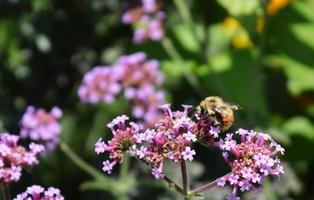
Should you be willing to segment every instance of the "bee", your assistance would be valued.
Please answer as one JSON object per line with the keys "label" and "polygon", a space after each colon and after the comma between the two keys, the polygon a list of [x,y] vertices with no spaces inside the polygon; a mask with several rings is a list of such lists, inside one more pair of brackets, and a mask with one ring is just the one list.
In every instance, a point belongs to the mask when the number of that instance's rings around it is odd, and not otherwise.
{"label": "bee", "polygon": [[239,109],[239,107],[235,105],[225,102],[222,98],[215,96],[209,96],[200,102],[196,109],[198,114],[201,115],[211,116],[213,121],[214,125],[217,125],[221,127],[223,131],[228,130],[232,125],[234,121],[234,115],[233,111]]}

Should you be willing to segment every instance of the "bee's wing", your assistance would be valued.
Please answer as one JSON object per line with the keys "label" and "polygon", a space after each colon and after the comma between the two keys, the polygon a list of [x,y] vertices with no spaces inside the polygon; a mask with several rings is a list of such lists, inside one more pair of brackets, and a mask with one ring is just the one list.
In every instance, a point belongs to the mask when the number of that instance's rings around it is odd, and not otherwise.
{"label": "bee's wing", "polygon": [[235,104],[231,103],[230,105],[233,110],[238,110],[243,108],[241,107],[237,104]]}

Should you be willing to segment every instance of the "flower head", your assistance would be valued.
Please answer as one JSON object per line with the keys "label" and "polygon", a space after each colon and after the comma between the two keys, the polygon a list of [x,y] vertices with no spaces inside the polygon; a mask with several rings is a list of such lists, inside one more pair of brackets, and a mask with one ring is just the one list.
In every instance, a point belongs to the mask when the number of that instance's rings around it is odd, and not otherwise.
{"label": "flower head", "polygon": [[142,155],[143,158],[151,163],[156,168],[155,171],[158,169],[162,171],[163,164],[166,159],[168,159],[174,162],[179,162],[185,160],[193,160],[193,156],[195,155],[195,151],[190,148],[190,145],[194,142],[196,137],[192,130],[195,124],[192,119],[188,117],[188,108],[185,108],[184,111],[172,111],[169,104],[167,104],[160,107],[163,112],[162,117],[156,124],[156,130],[153,132],[149,132],[146,137],[146,141],[145,155]]}
{"label": "flower head", "polygon": [[140,129],[141,126],[137,125],[133,122],[131,122],[127,125],[128,116],[123,115],[116,118],[106,125],[112,130],[113,137],[106,145],[100,138],[95,145],[95,153],[100,154],[105,152],[109,152],[109,160],[103,161],[103,170],[109,174],[110,174],[114,166],[118,163],[122,162],[124,157],[124,153],[128,152],[132,147],[132,146],[136,144],[136,138],[135,136],[139,134]]}
{"label": "flower head", "polygon": [[49,150],[54,149],[59,142],[59,136],[61,132],[62,128],[58,120],[62,117],[62,113],[61,109],[57,107],[53,107],[50,112],[46,112],[45,110],[41,109],[36,109],[32,106],[28,106],[26,111],[23,116],[21,122],[21,130],[20,134],[22,138],[29,137],[33,141],[43,144]]}
{"label": "flower head", "polygon": [[4,185],[12,182],[18,182],[22,174],[22,167],[27,166],[32,166],[38,163],[37,157],[36,157],[38,153],[41,153],[45,148],[41,145],[31,143],[29,146],[30,150],[29,151],[22,146],[18,145],[19,136],[11,135],[7,133],[0,133],[0,184]]}
{"label": "flower head", "polygon": [[164,103],[165,96],[163,91],[156,87],[163,83],[163,75],[160,70],[159,62],[156,60],[147,60],[145,52],[138,52],[133,54],[121,56],[111,67],[96,67],[84,75],[83,81],[78,90],[78,94],[82,102],[87,103],[98,103],[102,102],[107,104],[112,103],[116,96],[122,93],[132,104],[132,113],[134,117],[140,121],[147,127],[152,127],[155,122],[159,119],[158,107]]}
{"label": "flower head", "polygon": [[[233,192],[228,199],[239,199],[236,195],[238,188],[242,192],[250,190],[255,188],[259,185],[263,183],[264,178],[269,175],[279,176],[283,172],[283,168],[277,156],[278,153],[283,154],[285,150],[271,138],[268,134],[256,132],[252,130],[251,131],[240,129],[234,134],[229,134],[220,146],[220,148],[224,151],[223,156],[232,169],[232,172],[228,175],[221,178],[218,185],[223,186],[227,183],[233,186]],[[241,142],[237,142],[235,138],[237,136],[240,138]]]}
{"label": "flower head", "polygon": [[165,13],[159,9],[159,5],[157,0],[137,0],[135,6],[125,12],[122,16],[122,21],[124,24],[133,25],[134,31],[133,42],[136,44],[142,43],[148,40],[158,41],[162,39],[164,35],[163,25],[163,21],[165,17]]}
{"label": "flower head", "polygon": [[117,78],[116,74],[112,68],[104,66],[97,66],[90,71],[85,74],[83,80],[83,81],[78,90],[78,97],[79,95],[81,101],[85,103],[97,103],[101,102],[110,103],[114,101],[116,95],[120,92],[121,88],[121,86],[117,79]]}
{"label": "flower head", "polygon": [[159,63],[157,60],[146,60],[146,54],[142,52],[138,52],[130,55],[121,56],[113,66],[117,74],[119,80],[124,90],[124,96],[133,103],[132,115],[136,118],[142,120],[147,127],[151,127],[159,118],[158,107],[164,103],[165,96],[163,91],[156,88],[156,86],[163,84],[163,75],[160,70]]}
{"label": "flower head", "polygon": [[64,200],[64,198],[61,194],[60,190],[56,188],[52,187],[50,187],[46,190],[42,187],[38,185],[34,185],[29,187],[28,187],[26,191],[22,193],[17,195],[14,199],[15,200]]}

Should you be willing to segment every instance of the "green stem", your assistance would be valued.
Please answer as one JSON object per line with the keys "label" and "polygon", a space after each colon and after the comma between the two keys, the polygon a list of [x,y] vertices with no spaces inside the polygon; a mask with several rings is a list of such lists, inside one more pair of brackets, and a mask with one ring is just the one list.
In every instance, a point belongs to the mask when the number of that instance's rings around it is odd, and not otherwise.
{"label": "green stem", "polygon": [[66,143],[62,142],[60,145],[60,149],[64,152],[66,156],[70,158],[78,167],[84,171],[89,174],[96,179],[100,179],[101,178],[106,179],[106,177],[99,171],[87,163],[76,154]]}
{"label": "green stem", "polygon": [[184,200],[189,200],[190,198],[190,196],[188,196],[190,187],[189,182],[188,173],[185,161],[184,160],[180,162],[181,171],[182,179],[183,186],[184,196]]}
{"label": "green stem", "polygon": [[[122,183],[126,181],[128,174],[130,161],[130,157],[126,155],[125,156],[123,159],[123,161],[121,165],[119,173],[120,173],[119,176],[119,182]],[[127,194],[127,190],[124,192],[120,192],[118,195],[118,199],[121,200],[127,200],[128,198]]]}
{"label": "green stem", "polygon": [[[168,184],[170,188],[174,188],[177,192],[183,195],[185,195],[184,192],[184,190],[170,178],[166,175],[164,175],[163,180],[168,183]],[[148,167],[153,168],[155,167],[152,163],[147,160],[138,158],[139,157],[135,157],[139,160],[145,163]]]}
{"label": "green stem", "polygon": [[173,42],[167,37],[164,37],[161,41],[161,43],[164,49],[170,58],[171,58],[175,60],[183,60],[182,56],[179,53],[176,49],[174,45],[173,46]]}
{"label": "green stem", "polygon": [[[195,189],[188,193],[190,194],[187,195],[191,196],[194,196],[198,194],[214,187],[217,186],[217,181],[219,179],[216,179],[216,180],[208,183],[202,186]],[[230,175],[230,173],[227,174],[220,178],[222,178]]]}
{"label": "green stem", "polygon": [[3,200],[11,200],[10,192],[9,189],[8,185],[4,185],[2,186]]}
{"label": "green stem", "polygon": [[126,155],[125,155],[123,159],[123,161],[121,165],[120,172],[119,171],[120,175],[120,180],[122,180],[122,181],[127,177],[129,169],[130,161],[130,157]]}
{"label": "green stem", "polygon": [[189,28],[193,23],[193,20],[190,12],[188,7],[186,3],[186,0],[174,0],[174,2],[178,10],[180,15],[181,15],[181,17],[187,26],[188,24]]}

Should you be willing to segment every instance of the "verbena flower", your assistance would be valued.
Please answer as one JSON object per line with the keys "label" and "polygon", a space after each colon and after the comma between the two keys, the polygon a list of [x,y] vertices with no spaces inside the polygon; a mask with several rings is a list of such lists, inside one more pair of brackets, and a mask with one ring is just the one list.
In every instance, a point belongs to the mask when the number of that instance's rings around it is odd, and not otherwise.
{"label": "verbena flower", "polygon": [[17,195],[14,199],[15,200],[64,200],[64,198],[61,194],[60,190],[56,188],[52,187],[50,187],[46,190],[41,186],[37,185],[33,185],[33,186],[28,187],[26,191],[22,193]]}
{"label": "verbena flower", "polygon": [[7,133],[0,133],[0,184],[3,185],[7,184],[11,182],[18,182],[22,174],[22,167],[30,167],[38,163],[37,154],[44,151],[44,146],[33,143],[29,144],[29,151],[22,146],[18,145],[19,137],[15,135],[11,135]]}
{"label": "verbena flower", "polygon": [[220,133],[222,132],[219,127],[220,126],[215,125],[214,121],[213,121],[212,117],[205,113],[199,113],[197,114],[196,115],[196,124],[193,128],[193,132],[195,132],[197,136],[198,141],[202,144],[209,147],[214,146],[219,146],[220,142],[219,144]]}
{"label": "verbena flower", "polygon": [[[223,187],[227,182],[233,187],[233,191],[229,198],[230,199],[240,199],[237,196],[238,189],[242,192],[254,189],[264,182],[265,176],[272,175],[279,177],[280,174],[284,173],[281,163],[277,156],[279,154],[284,154],[284,149],[271,138],[268,134],[256,132],[252,130],[239,129],[235,134],[228,134],[225,140],[220,146],[223,151],[223,156],[232,169],[232,172],[228,175],[223,177],[218,181],[218,185]],[[236,136],[239,136],[240,142],[236,142]]]}
{"label": "verbena flower", "polygon": [[97,154],[101,154],[105,152],[109,152],[109,160],[105,160],[103,163],[103,170],[109,174],[112,172],[113,167],[117,164],[122,162],[124,157],[124,153],[128,152],[137,142],[136,141],[135,135],[138,134],[141,129],[141,126],[131,122],[127,124],[126,122],[129,118],[123,115],[116,118],[111,122],[107,126],[112,130],[113,138],[109,140],[107,144],[100,138],[95,145],[95,151]]}
{"label": "verbena flower", "polygon": [[148,40],[158,41],[162,39],[164,35],[163,25],[163,21],[165,17],[165,13],[159,10],[159,5],[157,0],[137,0],[134,6],[127,11],[122,15],[122,22],[125,24],[133,25],[134,33],[133,41],[136,45],[142,43]]}
{"label": "verbena flower", "polygon": [[121,90],[121,86],[119,82],[118,83],[117,75],[111,67],[101,66],[97,66],[90,71],[85,74],[83,80],[83,81],[78,90],[78,97],[79,95],[81,101],[87,103],[97,103],[101,102],[110,103],[114,101],[116,96]]}
{"label": "verbena flower", "polygon": [[146,55],[143,51],[129,55],[122,56],[110,67],[97,67],[86,73],[78,92],[82,102],[89,103],[111,103],[117,95],[123,92],[125,97],[132,103],[132,113],[135,118],[142,122],[148,127],[153,125],[159,118],[158,110],[157,108],[164,103],[165,96],[163,91],[156,88],[163,83],[163,75],[160,70],[159,62],[155,60],[147,60]]}
{"label": "verbena flower", "polygon": [[150,85],[159,85],[163,83],[163,76],[160,71],[159,62],[156,60],[147,60],[146,54],[143,52],[139,52],[133,54],[121,56],[113,66],[117,71],[118,77],[122,84],[124,89],[137,86]]}
{"label": "verbena flower", "polygon": [[110,174],[114,166],[118,163],[122,162],[125,153],[128,153],[139,158],[144,160],[149,163],[152,168],[152,175],[154,175],[157,180],[163,177],[163,169],[164,161],[168,159],[173,162],[179,162],[187,160],[191,161],[194,159],[195,151],[190,147],[193,142],[196,142],[196,135],[192,132],[195,124],[188,115],[188,109],[192,106],[183,106],[185,111],[172,111],[169,104],[165,105],[161,106],[163,112],[161,118],[155,125],[155,129],[149,129],[143,130],[142,126],[132,122],[130,122],[128,126],[126,123],[128,117],[124,115],[118,117],[107,125],[113,131],[113,137],[107,144],[100,138],[95,145],[95,152],[98,154],[109,152],[109,160],[105,160],[103,163],[103,170]]}
{"label": "verbena flower", "polygon": [[190,145],[195,142],[194,138],[196,137],[192,131],[192,130],[195,125],[191,118],[188,117],[188,110],[191,106],[184,106],[184,111],[172,111],[169,104],[161,106],[163,113],[162,118],[157,122],[155,130],[150,130],[146,131],[144,139],[146,147],[144,152],[141,152],[141,157],[150,162],[154,167],[152,173],[158,180],[161,177],[163,168],[164,161],[168,159],[173,162],[180,162],[186,160],[192,161],[195,154],[195,151],[191,149]]}
{"label": "verbena flower", "polygon": [[51,150],[55,148],[59,143],[59,136],[61,132],[62,128],[58,121],[62,116],[63,114],[60,108],[56,107],[53,107],[50,112],[47,112],[43,109],[37,109],[32,106],[28,106],[26,111],[23,116],[21,120],[21,129],[20,134],[22,138],[27,138],[28,136],[31,140],[44,145],[48,149],[46,150]]}

